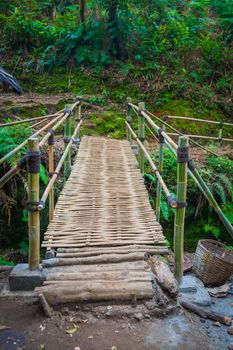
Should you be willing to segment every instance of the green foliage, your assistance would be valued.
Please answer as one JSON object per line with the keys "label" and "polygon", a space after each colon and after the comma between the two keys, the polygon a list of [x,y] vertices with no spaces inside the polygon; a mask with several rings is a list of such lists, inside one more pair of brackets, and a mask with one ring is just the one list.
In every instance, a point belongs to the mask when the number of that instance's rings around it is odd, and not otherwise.
{"label": "green foliage", "polygon": [[14,263],[6,260],[5,261],[4,257],[0,256],[0,266],[14,266]]}

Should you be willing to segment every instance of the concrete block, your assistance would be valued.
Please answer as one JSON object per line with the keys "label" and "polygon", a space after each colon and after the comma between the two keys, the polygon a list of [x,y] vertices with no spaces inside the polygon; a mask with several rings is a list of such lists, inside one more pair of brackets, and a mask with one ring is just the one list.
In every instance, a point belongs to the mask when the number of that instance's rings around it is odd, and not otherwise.
{"label": "concrete block", "polygon": [[40,286],[41,286],[46,279],[46,277],[43,271],[42,267],[36,270],[31,271],[28,267],[28,264],[19,264],[14,267],[9,276],[9,286],[11,291],[23,290],[25,291],[34,290],[35,287]]}

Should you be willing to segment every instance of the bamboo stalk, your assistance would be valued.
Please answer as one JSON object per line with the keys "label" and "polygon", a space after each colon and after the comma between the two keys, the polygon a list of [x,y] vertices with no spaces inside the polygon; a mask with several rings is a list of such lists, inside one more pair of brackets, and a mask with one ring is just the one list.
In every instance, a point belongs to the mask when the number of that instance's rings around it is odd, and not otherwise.
{"label": "bamboo stalk", "polygon": [[[129,124],[131,127],[132,123],[132,111],[130,106],[129,103],[132,103],[132,100],[129,96],[127,99],[127,115],[126,120]],[[126,132],[127,138],[129,143],[131,144],[131,134],[127,127],[126,128]]]}
{"label": "bamboo stalk", "polygon": [[[155,212],[158,222],[160,222],[160,215],[161,197],[161,190],[162,190],[160,182],[158,180],[157,185],[157,189],[156,204],[156,208]],[[162,135],[160,133],[159,138],[159,156],[158,165],[158,169],[162,175],[163,169],[163,151],[164,139]]]}
{"label": "bamboo stalk", "polygon": [[[144,117],[142,113],[145,109],[145,104],[144,102],[140,102],[138,106],[138,137],[142,144],[144,146],[145,134]],[[138,155],[138,159],[139,167],[142,173],[143,175],[144,173],[144,153],[142,149],[143,148],[139,148]]]}
{"label": "bamboo stalk", "polygon": [[[64,142],[65,150],[67,145],[70,141],[71,135],[71,115],[70,113],[68,117],[66,120],[64,127]],[[69,150],[67,153],[66,160],[65,158],[64,165],[64,180],[65,182],[68,178],[70,174],[71,168],[71,151],[69,148]],[[68,109],[69,110],[71,106],[67,104],[66,109]]]}
{"label": "bamboo stalk", "polygon": [[13,122],[5,123],[0,124],[0,128],[9,126],[13,126],[13,125],[29,123],[29,122],[42,120],[42,121],[47,119],[56,117],[59,114],[64,110],[62,110],[57,112],[56,113],[44,116],[38,117],[27,119],[22,120]]}
{"label": "bamboo stalk", "polygon": [[[149,162],[157,178],[160,183],[162,188],[165,193],[166,197],[170,197],[171,195],[171,194],[164,181],[163,180],[161,175],[159,171],[155,165],[152,159],[144,146],[130,126],[127,122],[125,122],[133,137],[137,142],[142,150],[145,156]],[[174,208],[175,206],[175,201],[174,203]]]}
{"label": "bamboo stalk", "polygon": [[[219,135],[218,137],[214,136],[199,135],[187,134],[187,136],[194,138],[207,139],[212,140],[216,140],[218,141],[219,139]],[[226,138],[222,138],[221,141],[232,142],[233,142],[233,139]],[[168,135],[174,136],[178,136],[183,133],[168,133]],[[210,152],[209,149],[208,152]],[[198,146],[200,146],[199,144]]]}
{"label": "bamboo stalk", "polygon": [[[177,156],[177,160],[178,164],[177,169],[177,200],[179,205],[176,209],[174,227],[174,254],[175,260],[174,273],[176,278],[179,283],[181,283],[183,276],[184,247],[184,231],[185,213],[186,209],[185,206],[187,194],[187,181],[188,159],[189,158],[188,153],[189,139],[185,136],[180,136],[179,139],[179,146]],[[186,157],[185,156],[182,160],[179,155],[179,152],[183,153]]]}
{"label": "bamboo stalk", "polygon": [[[49,182],[42,196],[41,201],[43,203],[45,203],[47,199],[51,189],[55,182],[61,169],[64,162],[70,149],[73,142],[73,139],[77,136],[77,132],[78,132],[80,127],[82,123],[82,119],[78,124],[75,130],[69,143],[68,143],[66,148],[56,168],[54,173]],[[38,208],[41,209],[39,210],[43,209],[43,206]]]}
{"label": "bamboo stalk", "polygon": [[[218,121],[209,120],[196,118],[191,117],[175,116],[167,116],[167,118],[172,119],[181,119],[189,121],[194,121],[206,123],[210,124],[214,124],[219,125],[220,122]],[[233,126],[233,123],[230,123],[224,122],[224,125],[227,126]]]}
{"label": "bamboo stalk", "polygon": [[[29,189],[28,194],[28,199],[31,204],[39,202],[39,175],[40,159],[38,162],[37,160],[38,166],[35,166],[36,159],[38,155],[40,155],[39,146],[39,142],[37,138],[32,138],[28,140],[29,153],[28,164],[28,185]],[[34,270],[39,268],[40,256],[40,214],[38,210],[33,210],[29,208],[29,214],[28,212],[29,220],[29,269]]]}
{"label": "bamboo stalk", "polygon": [[[49,170],[50,176],[52,176],[54,172],[54,134],[52,133],[49,140],[48,145],[49,143]],[[50,223],[53,219],[54,217],[54,186],[52,186],[49,195],[49,219]]]}

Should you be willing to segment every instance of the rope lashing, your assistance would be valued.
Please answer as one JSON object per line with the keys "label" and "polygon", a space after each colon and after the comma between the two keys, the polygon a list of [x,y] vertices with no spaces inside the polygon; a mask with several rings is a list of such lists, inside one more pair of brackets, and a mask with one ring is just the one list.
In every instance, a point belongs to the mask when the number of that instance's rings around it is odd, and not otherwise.
{"label": "rope lashing", "polygon": [[189,160],[189,147],[178,147],[177,152],[177,162],[180,163],[187,163]]}
{"label": "rope lashing", "polygon": [[29,152],[27,155],[27,160],[28,172],[34,174],[39,173],[40,169],[41,153],[40,151],[35,151],[37,152]]}
{"label": "rope lashing", "polygon": [[162,132],[164,131],[161,127],[159,130],[158,128],[159,140],[159,144],[164,144],[165,142],[164,135],[163,137]]}
{"label": "rope lashing", "polygon": [[30,201],[32,202],[28,202],[27,201],[26,206],[28,210],[28,211],[33,212],[39,211],[45,208],[45,202],[41,201],[35,202],[37,201]]}
{"label": "rope lashing", "polygon": [[55,131],[52,129],[49,130],[50,136],[48,140],[48,145],[54,145],[55,137]]}

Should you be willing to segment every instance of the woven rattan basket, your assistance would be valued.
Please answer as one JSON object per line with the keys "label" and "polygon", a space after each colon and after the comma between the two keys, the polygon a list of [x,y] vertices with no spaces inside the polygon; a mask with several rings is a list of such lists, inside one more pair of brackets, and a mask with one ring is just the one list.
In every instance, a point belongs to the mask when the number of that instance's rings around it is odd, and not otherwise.
{"label": "woven rattan basket", "polygon": [[194,259],[193,265],[193,269],[196,275],[203,281],[205,285],[214,286],[218,286],[224,283],[233,273],[233,252],[225,249],[225,245],[219,242],[212,240],[199,240]]}

